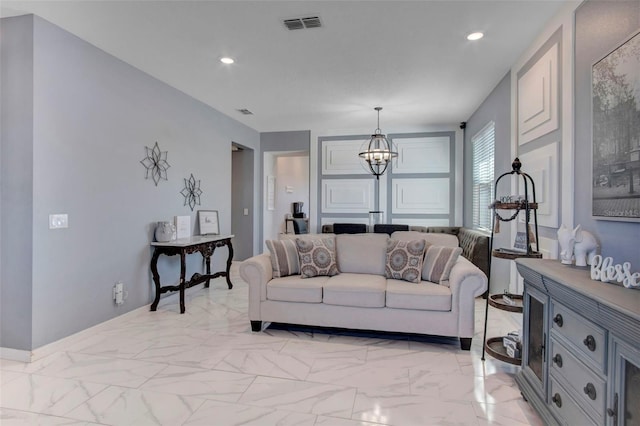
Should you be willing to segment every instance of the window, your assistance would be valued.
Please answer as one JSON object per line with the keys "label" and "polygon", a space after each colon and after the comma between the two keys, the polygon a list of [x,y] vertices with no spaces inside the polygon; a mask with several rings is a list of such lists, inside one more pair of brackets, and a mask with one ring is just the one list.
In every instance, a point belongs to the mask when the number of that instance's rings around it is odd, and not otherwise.
{"label": "window", "polygon": [[471,140],[472,144],[473,186],[473,196],[472,200],[473,218],[473,227],[478,229],[491,230],[492,220],[491,211],[488,206],[494,201],[494,154],[495,126],[492,121],[481,130],[473,136]]}

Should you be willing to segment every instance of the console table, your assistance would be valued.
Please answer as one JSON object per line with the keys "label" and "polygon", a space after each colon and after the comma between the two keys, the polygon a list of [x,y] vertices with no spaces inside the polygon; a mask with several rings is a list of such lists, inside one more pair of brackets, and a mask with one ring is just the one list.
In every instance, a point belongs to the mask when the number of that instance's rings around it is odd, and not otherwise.
{"label": "console table", "polygon": [[[185,289],[201,283],[205,281],[205,287],[209,287],[211,278],[226,277],[228,288],[231,289],[232,285],[230,278],[230,268],[233,257],[233,249],[231,240],[235,235],[228,235],[226,236],[195,236],[175,240],[168,242],[152,242],[150,246],[154,247],[154,251],[150,265],[156,290],[155,298],[150,308],[151,311],[156,311],[160,298],[160,294],[171,291],[180,291],[180,312],[185,313],[184,295]],[[180,275],[179,285],[161,286],[160,277],[157,268],[157,262],[160,255],[164,254],[168,256],[180,255],[181,266]],[[186,254],[200,252],[205,262],[207,272],[203,275],[195,272],[189,281],[185,281],[186,267]],[[228,256],[226,264],[226,270],[211,274],[211,259],[216,247],[228,246]]]}
{"label": "console table", "polygon": [[617,284],[590,280],[589,269],[561,264],[558,260],[516,259],[518,270],[524,279],[524,309],[522,369],[515,379],[524,396],[540,415],[546,425],[566,424],[579,425],[640,425],[640,406],[637,399],[640,392],[640,291],[625,288]]}

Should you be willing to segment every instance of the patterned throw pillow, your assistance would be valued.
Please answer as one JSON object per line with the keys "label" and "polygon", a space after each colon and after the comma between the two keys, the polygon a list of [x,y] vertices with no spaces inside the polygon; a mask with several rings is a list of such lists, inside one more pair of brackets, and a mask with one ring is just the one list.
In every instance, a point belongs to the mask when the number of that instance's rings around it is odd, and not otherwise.
{"label": "patterned throw pillow", "polygon": [[422,272],[422,278],[423,280],[441,284],[445,281],[449,279],[449,275],[452,268],[462,251],[461,247],[447,247],[430,245],[426,250],[424,265]]}
{"label": "patterned throw pillow", "polygon": [[269,250],[273,274],[273,278],[283,277],[291,275],[299,274],[300,270],[297,247],[293,240],[267,240],[266,245]]}
{"label": "patterned throw pillow", "polygon": [[336,259],[334,238],[312,239],[307,239],[297,238],[295,242],[297,246],[300,265],[300,271],[302,278],[308,278],[318,276],[332,276],[338,274]]}
{"label": "patterned throw pillow", "polygon": [[403,280],[414,283],[419,283],[421,279],[423,259],[425,251],[426,243],[424,239],[408,241],[401,241],[390,239],[387,243],[387,258],[385,272],[387,278]]}

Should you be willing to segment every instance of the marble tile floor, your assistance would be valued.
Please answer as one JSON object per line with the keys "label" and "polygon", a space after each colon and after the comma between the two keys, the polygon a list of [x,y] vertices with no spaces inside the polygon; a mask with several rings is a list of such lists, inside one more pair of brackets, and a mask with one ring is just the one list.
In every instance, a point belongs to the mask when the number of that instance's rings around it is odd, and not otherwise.
{"label": "marble tile floor", "polygon": [[[513,378],[519,368],[490,358],[480,361],[485,303],[481,298],[476,301],[476,332],[471,351],[461,351],[457,339],[425,339],[412,336],[320,331],[311,329],[268,329],[261,333],[251,333],[247,313],[247,285],[240,280],[235,263],[232,269],[233,289],[229,291],[223,278],[213,281],[210,289],[193,288],[187,296],[185,315],[179,315],[177,295],[163,298],[157,312],[151,312],[145,307],[101,325],[66,347],[31,363],[0,360],[0,422],[1,426],[22,425],[256,425],[345,426],[368,425],[542,425],[541,420],[522,398]],[[489,308],[489,336],[500,335],[518,328],[522,316]]]}

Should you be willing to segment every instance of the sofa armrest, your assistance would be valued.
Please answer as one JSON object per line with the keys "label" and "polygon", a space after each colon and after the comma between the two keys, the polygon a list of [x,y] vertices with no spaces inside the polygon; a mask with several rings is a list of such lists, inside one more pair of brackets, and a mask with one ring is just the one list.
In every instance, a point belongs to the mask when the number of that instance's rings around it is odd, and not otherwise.
{"label": "sofa armrest", "polygon": [[444,226],[442,227],[429,227],[427,232],[432,233],[442,233],[454,235],[458,238],[458,242],[463,251],[462,255],[467,259],[477,266],[488,276],[489,274],[489,264],[490,260],[489,251],[489,245],[490,239],[489,235],[477,230],[469,228],[452,226]]}
{"label": "sofa armrest", "polygon": [[239,271],[241,278],[248,283],[249,291],[249,303],[248,314],[250,320],[260,320],[260,302],[266,300],[266,285],[273,278],[271,262],[269,254],[265,253],[250,258],[240,263]]}
{"label": "sofa armrest", "polygon": [[463,255],[487,275],[489,275],[489,264],[490,260],[489,247],[490,239],[489,235],[477,230],[466,228],[460,228],[458,236],[460,246],[463,250]]}
{"label": "sofa armrest", "polygon": [[452,295],[452,308],[457,309],[459,318],[458,331],[460,337],[473,337],[475,330],[475,298],[483,294],[488,289],[488,281],[487,277],[480,269],[465,258],[460,256],[450,272],[449,280],[449,284]]}

